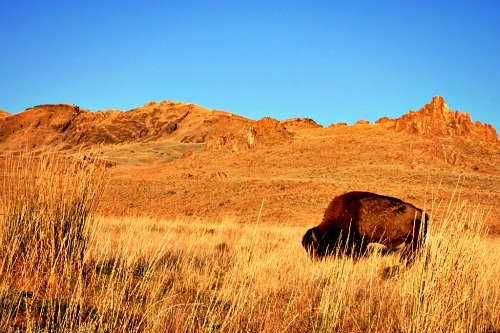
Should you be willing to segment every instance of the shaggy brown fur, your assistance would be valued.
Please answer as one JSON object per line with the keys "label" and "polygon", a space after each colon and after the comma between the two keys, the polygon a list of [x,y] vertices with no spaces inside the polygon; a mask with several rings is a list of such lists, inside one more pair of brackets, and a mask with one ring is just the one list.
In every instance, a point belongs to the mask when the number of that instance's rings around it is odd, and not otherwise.
{"label": "shaggy brown fur", "polygon": [[367,243],[380,243],[391,249],[395,248],[405,243],[405,252],[411,259],[425,238],[427,226],[428,215],[418,208],[399,199],[368,192],[349,192],[334,198],[327,208],[322,221],[318,226],[308,230],[302,239],[302,244],[313,257],[323,257],[333,252],[357,255],[365,254]]}

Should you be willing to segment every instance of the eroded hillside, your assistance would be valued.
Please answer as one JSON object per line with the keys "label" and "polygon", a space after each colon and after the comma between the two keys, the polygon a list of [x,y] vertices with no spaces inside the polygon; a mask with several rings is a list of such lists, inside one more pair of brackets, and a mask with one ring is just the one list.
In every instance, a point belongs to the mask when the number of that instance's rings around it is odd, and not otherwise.
{"label": "eroded hillside", "polygon": [[155,141],[165,141],[183,143],[203,143],[207,137],[223,129],[228,130],[251,123],[248,119],[222,111],[210,110],[196,105],[169,101],[159,103],[150,102],[141,107],[127,111],[107,110],[92,112],[85,110],[73,105],[62,104],[56,105],[42,105],[28,109],[21,113],[0,118],[0,146],[5,150],[18,150],[26,147],[30,149],[46,147],[51,147],[61,150],[71,150],[78,147],[84,147],[104,145],[116,145],[130,143],[145,143]]}

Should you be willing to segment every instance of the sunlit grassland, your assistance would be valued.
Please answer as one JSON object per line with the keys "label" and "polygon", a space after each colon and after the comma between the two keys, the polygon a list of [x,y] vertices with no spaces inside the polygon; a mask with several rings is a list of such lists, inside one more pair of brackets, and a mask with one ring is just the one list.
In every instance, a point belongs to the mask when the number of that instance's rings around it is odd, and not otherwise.
{"label": "sunlit grassland", "polygon": [[[483,225],[486,214],[478,207],[471,207],[458,199],[453,199],[440,216],[433,216],[426,244],[419,258],[409,268],[398,260],[398,254],[383,255],[378,251],[363,259],[335,258],[314,262],[306,254],[300,243],[305,226],[281,225],[261,219],[239,223],[232,220],[212,221],[191,219],[167,220],[140,217],[118,218],[93,217],[92,212],[98,201],[101,186],[105,183],[105,175],[97,165],[83,166],[76,162],[32,161],[34,169],[24,169],[25,161],[10,169],[16,182],[4,182],[2,194],[0,273],[0,332],[63,332],[500,332],[500,326],[500,240],[487,238]],[[77,251],[65,245],[78,244]]]}

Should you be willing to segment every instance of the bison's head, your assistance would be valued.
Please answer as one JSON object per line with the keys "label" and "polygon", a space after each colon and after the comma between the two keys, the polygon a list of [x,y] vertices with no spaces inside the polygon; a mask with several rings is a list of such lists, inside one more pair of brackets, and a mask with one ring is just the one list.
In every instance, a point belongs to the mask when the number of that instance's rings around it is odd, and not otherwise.
{"label": "bison's head", "polygon": [[339,244],[338,242],[341,241],[341,233],[336,230],[332,230],[324,234],[317,226],[307,231],[303,237],[302,242],[303,246],[311,257],[315,259],[320,259],[336,251]]}
{"label": "bison's head", "polygon": [[305,249],[309,255],[313,258],[320,258],[326,255],[326,248],[322,241],[323,235],[317,226],[316,228],[309,229],[304,235],[302,240],[302,244]]}
{"label": "bison's head", "polygon": [[309,254],[311,254],[317,247],[318,243],[318,239],[315,233],[317,232],[314,230],[318,228],[312,228],[307,231],[303,237],[302,242],[303,247],[304,247]]}

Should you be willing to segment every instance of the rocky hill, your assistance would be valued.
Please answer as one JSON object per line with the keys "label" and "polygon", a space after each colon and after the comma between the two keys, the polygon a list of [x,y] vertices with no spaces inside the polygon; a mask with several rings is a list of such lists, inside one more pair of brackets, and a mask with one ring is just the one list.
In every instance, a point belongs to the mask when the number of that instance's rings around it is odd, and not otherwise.
{"label": "rocky hill", "polygon": [[195,142],[204,143],[206,138],[223,129],[230,130],[252,123],[249,119],[221,111],[210,110],[193,104],[166,101],[160,103],[150,102],[143,106],[126,112],[115,110],[107,110],[92,112],[82,109],[77,106],[64,104],[36,106],[18,114],[0,118],[0,147],[9,150],[17,150],[26,146],[30,148],[51,146],[60,149],[70,149],[77,146],[112,145],[134,142],[146,142],[164,139],[186,143]]}

